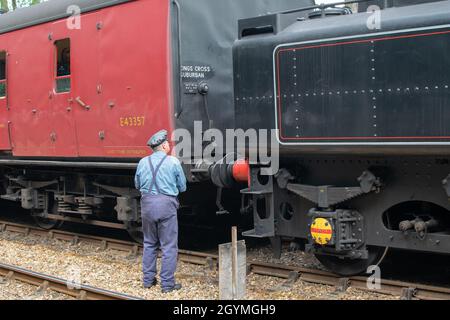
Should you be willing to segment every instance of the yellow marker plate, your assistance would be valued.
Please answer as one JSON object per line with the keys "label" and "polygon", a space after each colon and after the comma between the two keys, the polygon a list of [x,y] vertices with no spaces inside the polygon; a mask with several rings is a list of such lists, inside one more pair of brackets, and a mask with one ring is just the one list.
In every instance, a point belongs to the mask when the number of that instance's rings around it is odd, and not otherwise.
{"label": "yellow marker plate", "polygon": [[316,218],[313,222],[310,229],[311,235],[313,239],[317,244],[324,245],[328,244],[332,239],[333,231],[332,227],[330,223],[327,219],[321,218]]}

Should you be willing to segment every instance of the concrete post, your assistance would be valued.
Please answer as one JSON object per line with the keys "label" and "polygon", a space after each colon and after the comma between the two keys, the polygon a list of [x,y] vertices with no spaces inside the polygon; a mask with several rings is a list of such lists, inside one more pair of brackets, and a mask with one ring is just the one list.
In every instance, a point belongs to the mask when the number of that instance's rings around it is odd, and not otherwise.
{"label": "concrete post", "polygon": [[233,300],[244,299],[246,292],[246,248],[245,241],[237,241],[237,228],[233,226],[232,233],[232,241],[233,242],[219,245],[219,298],[222,300]]}

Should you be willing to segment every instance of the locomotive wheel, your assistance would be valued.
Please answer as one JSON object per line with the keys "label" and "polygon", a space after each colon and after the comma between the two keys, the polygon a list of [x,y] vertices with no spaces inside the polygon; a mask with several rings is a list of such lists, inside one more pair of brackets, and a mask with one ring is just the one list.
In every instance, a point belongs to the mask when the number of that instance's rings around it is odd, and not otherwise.
{"label": "locomotive wheel", "polygon": [[33,219],[35,223],[38,227],[42,229],[47,230],[57,229],[61,227],[64,222],[64,221],[55,220],[46,218],[39,217],[37,216],[33,216]]}
{"label": "locomotive wheel", "polygon": [[388,251],[388,247],[378,247],[368,246],[368,259],[342,259],[338,257],[332,256],[315,254],[316,258],[320,261],[320,263],[330,271],[336,274],[343,276],[352,276],[361,274],[367,272],[367,268],[374,265],[378,266],[382,262]]}
{"label": "locomotive wheel", "polygon": [[[63,225],[64,221],[62,220],[57,220],[46,218],[41,217],[36,215],[36,211],[32,209],[31,214],[35,224],[40,228],[46,230],[58,229],[59,228]],[[53,204],[51,212],[55,214],[57,214],[58,210],[57,203]]]}
{"label": "locomotive wheel", "polygon": [[126,222],[125,225],[126,229],[130,236],[133,240],[140,244],[143,244],[144,239],[143,234],[142,227],[141,223],[133,222]]}
{"label": "locomotive wheel", "polygon": [[63,225],[64,221],[57,220],[46,218],[41,217],[37,216],[32,213],[32,216],[35,224],[40,228],[46,230],[58,229],[59,228]]}

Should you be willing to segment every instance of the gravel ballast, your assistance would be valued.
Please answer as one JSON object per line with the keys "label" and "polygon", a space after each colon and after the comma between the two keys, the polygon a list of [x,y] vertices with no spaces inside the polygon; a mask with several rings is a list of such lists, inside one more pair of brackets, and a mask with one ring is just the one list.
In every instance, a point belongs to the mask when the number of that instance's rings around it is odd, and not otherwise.
{"label": "gravel ballast", "polygon": [[[69,242],[31,235],[27,236],[10,232],[1,232],[0,237],[0,247],[1,253],[0,262],[20,267],[88,285],[147,299],[164,300],[177,299],[188,300],[214,300],[219,298],[217,271],[211,271],[206,267],[180,262],[177,269],[176,278],[183,286],[181,290],[166,294],[162,294],[159,286],[149,289],[144,289],[141,282],[142,276],[141,270],[142,262],[142,256],[135,257],[126,252],[111,250],[102,250],[95,246],[85,243],[79,243],[73,246]],[[247,299],[252,300],[268,299],[299,300],[333,300],[338,299],[349,300],[388,299],[398,299],[398,297],[367,292],[351,288],[346,293],[336,293],[334,287],[330,286],[313,284],[298,280],[290,289],[283,286],[286,280],[276,278],[250,274],[247,279]],[[13,281],[5,284],[0,284],[0,299],[34,299],[37,288]],[[284,263],[288,260],[297,261],[294,255],[303,255],[303,253],[284,252],[281,261],[271,259],[271,250],[259,249],[255,251],[249,250],[249,258],[257,258],[261,261]],[[53,292],[45,292],[41,299],[66,299],[70,298]],[[304,256],[299,265],[311,267],[317,263],[308,256]]]}

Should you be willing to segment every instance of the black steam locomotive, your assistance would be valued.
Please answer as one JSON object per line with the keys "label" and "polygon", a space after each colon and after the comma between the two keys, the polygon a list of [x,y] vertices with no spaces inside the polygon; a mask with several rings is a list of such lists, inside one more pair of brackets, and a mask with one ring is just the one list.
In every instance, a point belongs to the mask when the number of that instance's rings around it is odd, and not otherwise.
{"label": "black steam locomotive", "polygon": [[251,187],[243,191],[253,204],[254,228],[245,235],[255,237],[271,237],[279,255],[282,236],[303,239],[305,250],[314,254],[328,269],[343,275],[357,274],[380,262],[389,248],[446,253],[450,253],[450,157],[450,1],[423,3],[404,1],[359,2],[359,12],[351,14],[348,8],[330,7],[307,8],[241,20],[239,24],[239,39],[233,47],[236,127],[276,129],[280,151],[281,167],[277,174],[268,177],[260,174],[261,166],[251,166]]}

